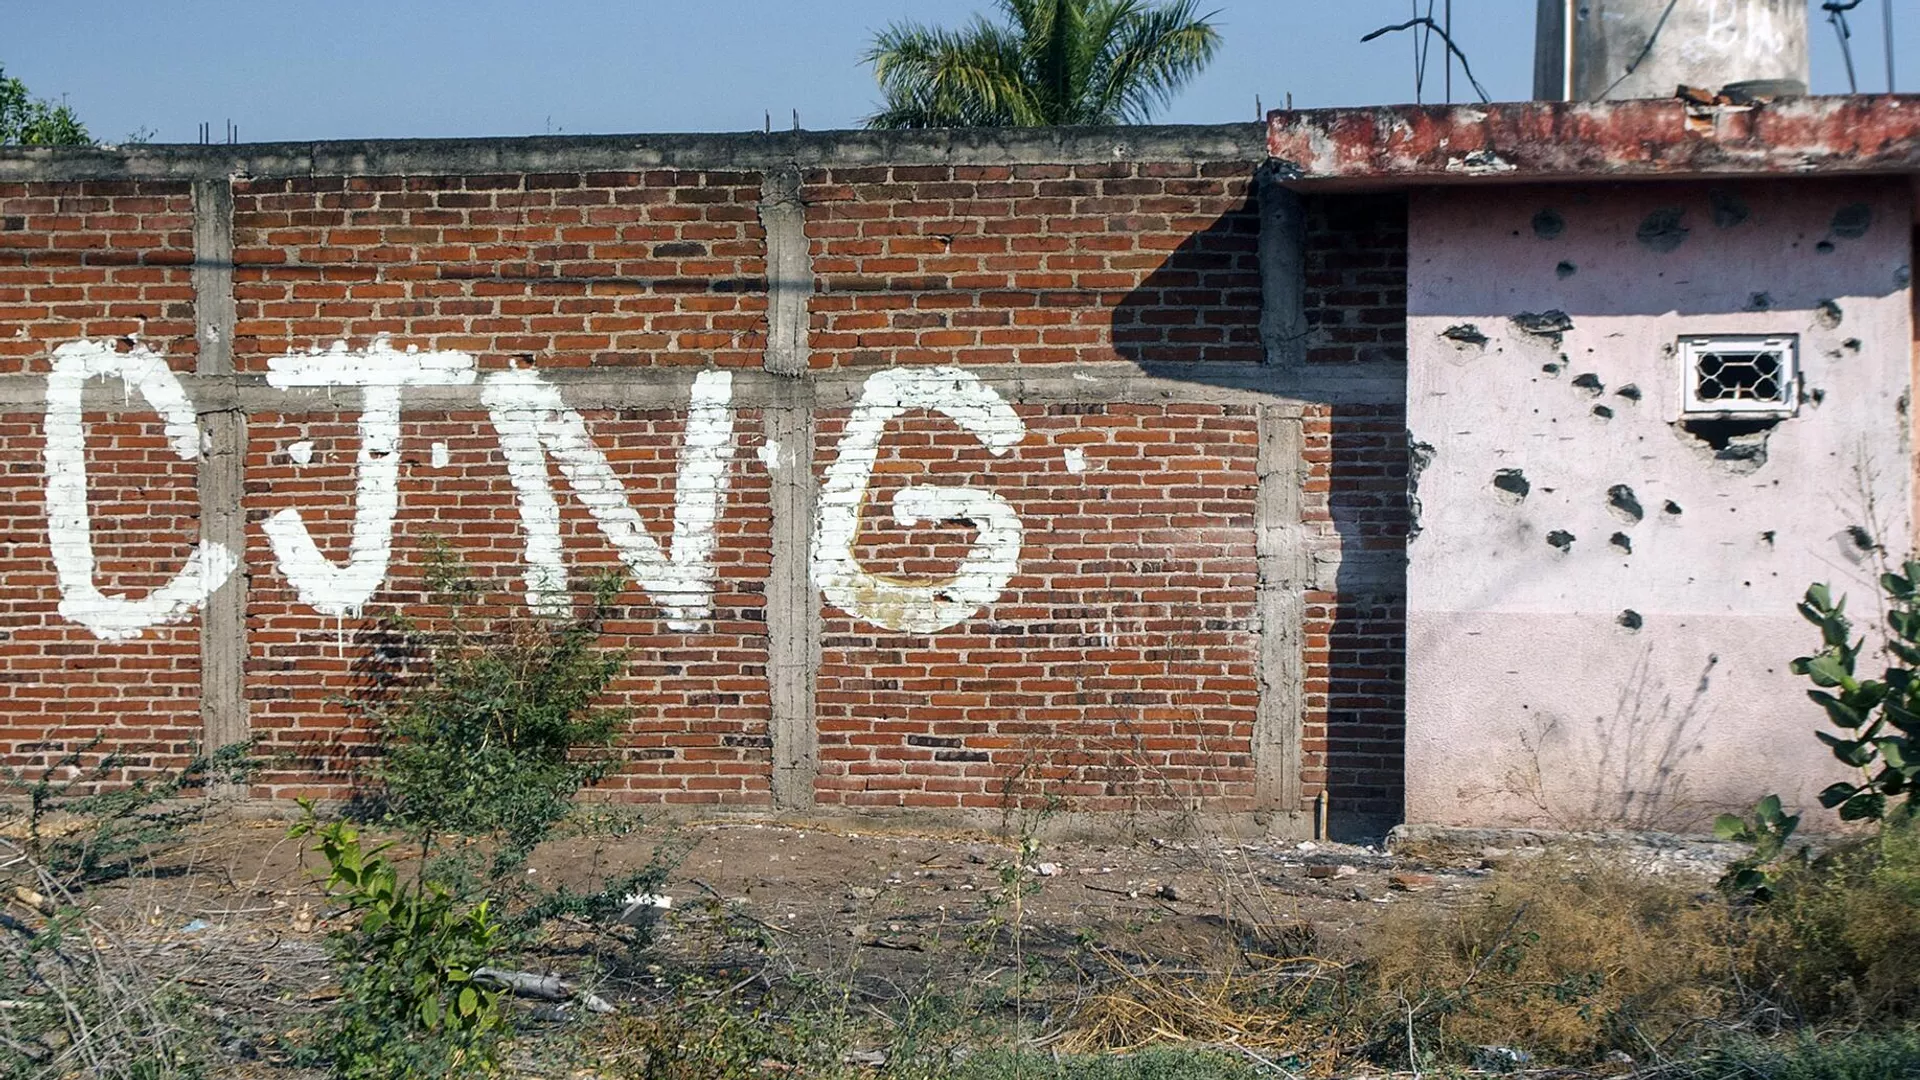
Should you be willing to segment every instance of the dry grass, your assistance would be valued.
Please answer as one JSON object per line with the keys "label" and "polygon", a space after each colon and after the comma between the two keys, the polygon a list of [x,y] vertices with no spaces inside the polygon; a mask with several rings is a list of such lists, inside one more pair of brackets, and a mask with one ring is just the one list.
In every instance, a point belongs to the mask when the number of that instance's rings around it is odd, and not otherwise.
{"label": "dry grass", "polygon": [[1228,1048],[1264,1059],[1289,1058],[1312,1075],[1326,1075],[1356,1041],[1347,1006],[1353,971],[1349,965],[1313,956],[1280,959],[1253,969],[1199,975],[1169,973],[1159,966],[1131,967],[1110,953],[1100,952],[1112,975],[1103,988],[1082,1000],[1057,1048],[1071,1054],[1132,1053],[1158,1046]]}
{"label": "dry grass", "polygon": [[1601,857],[1543,858],[1496,883],[1483,900],[1456,911],[1420,906],[1395,911],[1376,928],[1367,946],[1379,1027],[1375,1049],[1396,1044],[1401,1055],[1434,1054],[1444,1059],[1479,1045],[1521,1046],[1537,1058],[1577,1064],[1618,1049],[1640,1059],[1662,1056],[1702,1024],[1725,1016],[1738,996],[1746,952],[1726,902],[1695,884],[1656,877]]}

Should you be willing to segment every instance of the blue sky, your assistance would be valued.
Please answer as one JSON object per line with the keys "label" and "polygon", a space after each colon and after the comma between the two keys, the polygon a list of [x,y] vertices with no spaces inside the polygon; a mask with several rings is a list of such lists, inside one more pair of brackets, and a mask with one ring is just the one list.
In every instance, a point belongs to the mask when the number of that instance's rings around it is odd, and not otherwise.
{"label": "blue sky", "polygon": [[[791,126],[793,109],[810,129],[857,126],[878,98],[868,71],[859,59],[874,29],[899,18],[953,24],[990,7],[990,0],[442,0],[329,0],[315,4],[257,0],[0,0],[0,64],[41,96],[65,97],[98,138],[114,142],[143,127],[158,141],[193,141],[203,120],[219,135],[232,119],[244,141],[758,129],[769,111],[777,128]],[[1215,63],[1159,118],[1172,123],[1254,120],[1256,95],[1270,109],[1292,96],[1297,107],[1388,103],[1414,99],[1411,44],[1404,34],[1361,45],[1364,32],[1408,17],[1413,0],[1214,0],[1226,45]],[[1496,101],[1528,98],[1535,0],[1453,0],[1456,36]],[[1864,89],[1884,89],[1878,0],[1870,0],[1856,12],[1855,54]],[[1813,26],[1815,91],[1843,92],[1847,85],[1832,31],[1822,20]],[[1899,0],[1897,44],[1908,72],[1902,88],[1920,90],[1920,6]],[[1425,97],[1441,97],[1438,48]],[[1470,94],[1456,70],[1455,98]]]}

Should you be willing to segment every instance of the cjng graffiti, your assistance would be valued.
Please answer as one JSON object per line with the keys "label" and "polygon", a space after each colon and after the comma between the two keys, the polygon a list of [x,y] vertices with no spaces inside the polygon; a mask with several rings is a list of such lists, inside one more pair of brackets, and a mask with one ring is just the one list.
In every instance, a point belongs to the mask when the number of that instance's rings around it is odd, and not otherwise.
{"label": "cjng graffiti", "polygon": [[[371,599],[388,574],[399,497],[400,423],[408,388],[476,384],[506,463],[518,507],[528,604],[542,613],[561,609],[567,573],[550,462],[673,630],[694,630],[712,615],[717,534],[735,449],[730,373],[704,371],[693,382],[677,463],[671,531],[664,544],[649,531],[580,413],[568,407],[557,388],[530,369],[511,369],[480,376],[469,353],[393,349],[384,339],[365,350],[334,349],[269,359],[266,382],[277,389],[328,388],[357,394],[359,439],[351,529],[343,562],[330,557],[314,539],[298,509],[282,509],[263,524],[276,564],[303,602],[322,614],[354,615]],[[1019,415],[989,386],[960,368],[882,370],[869,377],[824,474],[817,511],[811,573],[828,601],[852,615],[887,629],[929,634],[958,624],[997,599],[1017,568],[1024,527],[1010,504],[993,492],[966,486],[913,484],[895,493],[891,514],[901,525],[959,519],[975,524],[977,537],[954,573],[937,581],[876,574],[854,555],[860,517],[886,427],[905,411],[922,408],[943,414],[996,455],[1005,455],[1027,435]],[[87,500],[85,389],[89,380],[117,380],[159,414],[172,450],[187,462],[200,458],[202,434],[189,393],[163,359],[138,343],[123,351],[106,342],[79,341],[56,348],[46,385],[45,448],[47,524],[64,617],[109,640],[137,637],[150,626],[184,620],[234,575],[239,557],[220,543],[202,541],[165,585],[138,599],[103,593],[95,583],[95,558]],[[809,467],[809,454],[768,444],[759,457],[769,470]]]}

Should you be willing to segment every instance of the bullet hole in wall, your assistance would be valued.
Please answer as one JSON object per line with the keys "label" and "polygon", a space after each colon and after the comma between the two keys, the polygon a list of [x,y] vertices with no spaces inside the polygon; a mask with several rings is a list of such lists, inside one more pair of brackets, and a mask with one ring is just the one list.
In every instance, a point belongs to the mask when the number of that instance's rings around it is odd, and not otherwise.
{"label": "bullet hole in wall", "polygon": [[1628,521],[1637,522],[1644,518],[1644,510],[1631,488],[1624,484],[1616,484],[1608,489],[1608,506]]}
{"label": "bullet hole in wall", "polygon": [[1561,279],[1565,279],[1570,277],[1577,273],[1577,267],[1573,262],[1563,260],[1556,264],[1555,270],[1556,276]]}
{"label": "bullet hole in wall", "polygon": [[1538,238],[1548,241],[1557,237],[1565,230],[1565,219],[1554,209],[1542,209],[1533,216],[1531,223],[1533,231]]}
{"label": "bullet hole in wall", "polygon": [[1681,506],[1672,500],[1666,500],[1662,511],[1667,515],[1677,517],[1683,515],[1683,510]]}
{"label": "bullet hole in wall", "polygon": [[1542,365],[1542,371],[1547,374],[1558,376],[1562,370],[1561,364],[1551,362]]}
{"label": "bullet hole in wall", "polygon": [[1640,401],[1642,397],[1642,393],[1636,385],[1631,383],[1623,386],[1616,390],[1616,395],[1630,401],[1636,402]]}
{"label": "bullet hole in wall", "polygon": [[1815,252],[1822,255],[1831,254],[1837,249],[1831,241],[1823,240],[1816,243],[1814,247]]}
{"label": "bullet hole in wall", "polygon": [[1493,476],[1492,485],[1498,490],[1512,496],[1515,502],[1523,501],[1531,491],[1531,484],[1520,469],[1499,469]]}
{"label": "bullet hole in wall", "polygon": [[1751,293],[1745,306],[1748,311],[1764,312],[1772,308],[1774,302],[1769,293],[1763,291]]}
{"label": "bullet hole in wall", "polygon": [[1879,545],[1874,540],[1870,532],[1862,526],[1856,525],[1850,525],[1846,530],[1848,537],[1861,552],[1871,552],[1877,549]]}
{"label": "bullet hole in wall", "polygon": [[1610,545],[1624,554],[1632,554],[1632,542],[1630,537],[1623,532],[1614,532],[1609,541]]}
{"label": "bullet hole in wall", "polygon": [[1572,381],[1572,385],[1587,390],[1596,396],[1604,391],[1604,384],[1595,373],[1584,373],[1575,377]]}
{"label": "bullet hole in wall", "polygon": [[1829,330],[1838,328],[1843,321],[1844,313],[1840,305],[1834,299],[1823,299],[1816,305],[1815,310],[1816,321],[1824,328]]}
{"label": "bullet hole in wall", "polygon": [[1708,195],[1712,223],[1718,228],[1733,228],[1743,223],[1750,217],[1750,211],[1746,204],[1734,193],[1726,189],[1715,188],[1709,191]]}
{"label": "bullet hole in wall", "polygon": [[1636,232],[1636,239],[1644,246],[1657,253],[1671,253],[1685,242],[1690,230],[1682,224],[1684,210],[1680,208],[1661,208],[1651,212],[1643,219]]}
{"label": "bullet hole in wall", "polygon": [[1419,483],[1424,472],[1432,463],[1435,451],[1431,444],[1413,439],[1409,431],[1408,436],[1409,458],[1408,481],[1409,521],[1407,531],[1407,542],[1411,542],[1421,534],[1422,505],[1419,494]]}
{"label": "bullet hole in wall", "polygon": [[1775,530],[1766,530],[1761,533],[1761,539],[1769,548],[1774,547],[1777,535]]}
{"label": "bullet hole in wall", "polygon": [[1563,334],[1573,328],[1573,322],[1566,312],[1558,309],[1551,309],[1543,312],[1521,312],[1511,317],[1512,323],[1524,333],[1542,337],[1549,337],[1558,342]]}
{"label": "bullet hole in wall", "polygon": [[1564,553],[1569,551],[1576,538],[1573,534],[1564,530],[1555,530],[1547,534],[1546,541],[1549,545]]}
{"label": "bullet hole in wall", "polygon": [[1842,207],[1837,210],[1831,222],[1831,229],[1834,235],[1846,239],[1857,239],[1863,237],[1871,229],[1872,213],[1871,207],[1863,203],[1854,203]]}
{"label": "bullet hole in wall", "polygon": [[1609,406],[1603,405],[1595,405],[1592,409],[1592,414],[1596,417],[1603,420],[1611,420],[1615,414]]}
{"label": "bullet hole in wall", "polygon": [[1644,622],[1642,616],[1637,612],[1631,609],[1624,609],[1617,618],[1617,624],[1630,631],[1636,631],[1642,628]]}
{"label": "bullet hole in wall", "polygon": [[1767,438],[1780,421],[1775,417],[1755,418],[1689,418],[1674,422],[1675,429],[1697,449],[1735,474],[1746,474],[1758,470],[1767,461]]}
{"label": "bullet hole in wall", "polygon": [[1458,343],[1479,346],[1484,346],[1489,340],[1486,334],[1479,329],[1475,324],[1465,323],[1451,326],[1442,331],[1440,336]]}

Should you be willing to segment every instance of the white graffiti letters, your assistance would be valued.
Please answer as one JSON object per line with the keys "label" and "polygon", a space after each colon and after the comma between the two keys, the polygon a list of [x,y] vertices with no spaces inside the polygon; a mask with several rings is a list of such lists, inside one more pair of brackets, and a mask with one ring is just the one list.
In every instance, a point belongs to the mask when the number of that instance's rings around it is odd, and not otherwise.
{"label": "white graffiti letters", "polygon": [[127,353],[117,352],[109,342],[79,341],[56,348],[46,384],[45,444],[46,500],[49,539],[60,592],[59,613],[104,639],[134,638],[155,624],[180,620],[228,579],[238,564],[234,554],[219,543],[201,542],[172,579],[139,601],[100,592],[94,581],[95,560],[88,506],[83,400],[87,380],[116,378],[141,397],[161,416],[167,438],[179,458],[190,461],[199,458],[201,435],[197,415],[181,383],[161,358],[136,343]]}
{"label": "white graffiti letters", "polygon": [[549,613],[565,606],[565,575],[557,505],[549,480],[547,458],[550,454],[575,493],[633,573],[637,584],[666,609],[671,630],[692,630],[711,614],[717,522],[724,503],[728,469],[734,453],[730,373],[702,372],[694,382],[677,473],[672,534],[667,552],[649,535],[606,458],[590,440],[582,416],[565,405],[558,391],[528,370],[494,373],[483,385],[482,396],[498,436],[518,496],[520,517],[525,537],[526,579],[530,604]]}
{"label": "white graffiti letters", "polygon": [[[671,533],[663,542],[650,534],[606,455],[592,442],[584,417],[535,371],[517,368],[490,374],[478,385],[514,489],[523,539],[528,603],[542,613],[559,613],[569,604],[560,510],[550,470],[554,466],[673,630],[694,631],[713,616],[718,530],[735,453],[732,376],[724,371],[702,371],[693,380],[676,470]],[[885,629],[928,634],[957,625],[998,599],[1017,567],[1025,529],[1010,503],[994,492],[966,486],[908,485],[893,495],[891,513],[899,524],[964,521],[977,533],[953,574],[932,580],[888,576],[871,571],[855,557],[862,511],[886,429],[901,414],[921,408],[943,414],[996,455],[1005,455],[1027,435],[1019,415],[986,383],[956,367],[877,371],[867,379],[820,487],[810,573],[829,604]],[[84,396],[89,379],[118,379],[159,414],[174,452],[189,462],[201,455],[201,425],[181,381],[160,358],[138,344],[122,353],[107,343],[80,341],[56,348],[46,386],[46,505],[62,615],[106,639],[138,637],[147,627],[184,618],[234,574],[239,559],[219,542],[203,541],[169,582],[138,601],[99,591],[88,506]],[[396,351],[383,338],[365,351],[333,350],[269,358],[265,382],[281,390],[346,390],[357,400],[359,441],[352,520],[344,565],[324,554],[297,508],[281,509],[262,524],[275,560],[303,603],[324,614],[352,616],[378,591],[388,572],[399,503],[400,423],[406,389],[475,384],[475,357],[459,352]],[[790,452],[768,441],[758,455],[768,470],[807,466],[809,448]],[[302,438],[286,445],[287,460],[302,466],[314,461],[314,442]],[[434,443],[434,468],[448,466],[447,446]]]}
{"label": "white graffiti letters", "polygon": [[990,387],[962,368],[937,367],[880,371],[866,379],[862,397],[848,422],[821,489],[813,562],[814,581],[832,604],[855,616],[888,629],[920,633],[935,633],[958,624],[997,599],[1016,570],[1024,527],[1011,506],[997,494],[967,487],[910,485],[895,494],[892,516],[902,525],[964,519],[979,530],[974,544],[952,577],[932,582],[902,580],[869,573],[856,559],[852,550],[859,532],[861,509],[886,427],[896,416],[916,407],[940,412],[977,438],[995,455],[1003,455],[1025,438],[1025,426],[1013,409]]}
{"label": "white graffiti letters", "polygon": [[297,509],[284,509],[265,522],[265,529],[280,567],[306,604],[325,614],[356,614],[384,580],[389,565],[393,524],[398,505],[398,437],[402,390],[406,387],[467,384],[475,378],[473,357],[457,352],[396,352],[381,340],[365,352],[349,353],[342,342],[329,352],[281,356],[269,359],[267,381],[274,387],[358,387],[361,399],[355,507],[347,565],[338,568],[317,548]]}

